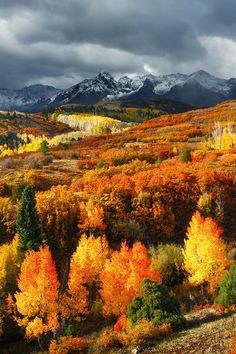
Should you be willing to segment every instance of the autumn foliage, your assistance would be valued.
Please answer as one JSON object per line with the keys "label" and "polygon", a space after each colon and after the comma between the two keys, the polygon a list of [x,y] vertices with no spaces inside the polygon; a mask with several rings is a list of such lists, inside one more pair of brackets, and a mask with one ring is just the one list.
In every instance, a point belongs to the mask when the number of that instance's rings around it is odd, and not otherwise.
{"label": "autumn foliage", "polygon": [[27,339],[37,337],[49,331],[54,331],[59,327],[58,318],[58,297],[59,283],[57,277],[56,269],[48,246],[44,247],[40,247],[39,251],[29,251],[26,255],[21,267],[18,283],[19,291],[15,293],[16,307],[17,311],[19,314],[16,319],[19,325],[25,327]]}
{"label": "autumn foliage", "polygon": [[[227,311],[235,311],[233,282],[235,277],[235,241],[236,180],[235,175],[236,164],[235,133],[235,102],[227,102],[213,108],[198,110],[177,115],[170,114],[150,120],[121,132],[124,126],[121,122],[95,117],[91,121],[90,116],[59,112],[44,122],[42,132],[38,128],[38,116],[35,117],[35,128],[29,127],[25,134],[20,127],[20,141],[19,149],[2,146],[0,165],[0,334],[5,331],[5,324],[15,321],[18,327],[24,328],[27,339],[45,340],[45,350],[54,353],[78,352],[86,349],[87,342],[80,336],[84,333],[95,343],[94,333],[101,329],[101,338],[97,342],[98,348],[91,347],[91,351],[98,352],[113,345],[141,344],[176,330],[163,310],[163,325],[158,327],[154,320],[161,314],[156,312],[153,316],[139,317],[134,326],[127,317],[127,308],[135,301],[135,317],[140,308],[141,286],[147,278],[155,284],[150,289],[150,297],[159,301],[153,312],[166,302],[165,294],[158,300],[154,293],[154,288],[164,289],[163,283],[170,294],[169,307],[177,300],[185,311],[191,310],[196,303],[198,309],[213,310],[220,316]],[[26,183],[34,188],[36,205],[25,200],[25,206],[22,211],[21,188]],[[39,156],[38,150],[43,140],[49,144],[50,156]],[[82,131],[71,131],[75,127],[83,126],[93,135],[79,140]],[[24,252],[20,252],[19,235],[21,242],[25,239]],[[213,307],[214,301],[219,297],[225,301]],[[105,323],[112,327],[103,330],[99,325]],[[40,238],[34,242],[40,227]],[[67,128],[59,122],[69,124],[72,128]],[[183,150],[189,156],[181,158]],[[142,311],[148,310],[144,303]],[[11,155],[6,160],[2,155]],[[19,236],[16,235],[16,224]]]}
{"label": "autumn foliage", "polygon": [[122,243],[120,251],[116,251],[112,254],[111,259],[107,259],[105,263],[104,269],[101,274],[101,283],[102,285],[100,293],[104,302],[103,311],[105,315],[113,314],[117,316],[121,315],[125,313],[128,305],[134,297],[140,294],[142,280],[147,278],[154,281],[160,281],[160,277],[157,271],[150,269],[151,264],[151,260],[148,256],[146,247],[139,242],[136,242],[131,249],[129,248],[126,243]]}
{"label": "autumn foliage", "polygon": [[77,247],[71,258],[68,285],[68,292],[63,297],[62,306],[63,316],[67,318],[70,317],[80,320],[82,315],[86,315],[89,311],[88,307],[89,289],[89,284],[95,281],[98,285],[99,279],[99,275],[103,268],[109,250],[108,245],[105,237],[100,237],[96,238],[92,235],[86,238],[86,235],[82,235]]}
{"label": "autumn foliage", "polygon": [[232,339],[231,348],[231,354],[236,354],[236,335],[234,335]]}
{"label": "autumn foliage", "polygon": [[13,240],[9,243],[6,243],[1,246],[0,247],[0,290],[1,294],[6,296],[7,292],[11,292],[15,291],[16,287],[16,280],[19,270],[20,261],[19,244],[19,237],[15,236]]}
{"label": "autumn foliage", "polygon": [[211,292],[215,291],[218,282],[222,276],[228,264],[225,247],[221,237],[223,231],[211,217],[206,218],[202,217],[198,211],[193,216],[187,232],[187,237],[184,242],[185,246],[183,253],[184,257],[184,265],[186,270],[189,274],[189,279],[192,284],[197,285],[201,285],[205,282],[209,283],[209,288]]}
{"label": "autumn foliage", "polygon": [[108,255],[109,251],[108,243],[105,236],[97,237],[92,236],[86,237],[86,235],[82,235],[75,251],[71,258],[70,279],[69,283],[76,283],[76,275],[81,273],[86,283],[94,281],[98,278],[102,270],[103,270],[104,264]]}
{"label": "autumn foliage", "polygon": [[73,352],[75,353],[82,352],[86,349],[87,345],[86,340],[82,338],[72,337],[73,336],[65,337],[61,336],[58,341],[54,340],[51,341],[49,348],[49,354],[65,354]]}

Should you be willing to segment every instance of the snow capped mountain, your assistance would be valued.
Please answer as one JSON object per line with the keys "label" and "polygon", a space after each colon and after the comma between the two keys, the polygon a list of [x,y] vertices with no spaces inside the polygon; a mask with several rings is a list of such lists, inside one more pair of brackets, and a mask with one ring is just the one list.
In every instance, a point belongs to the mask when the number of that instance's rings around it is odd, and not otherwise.
{"label": "snow capped mountain", "polygon": [[179,74],[175,74],[165,75],[155,76],[151,74],[146,74],[148,75],[136,76],[131,79],[131,86],[133,90],[136,90],[140,88],[144,84],[145,80],[148,80],[154,84],[154,92],[157,94],[163,94],[169,91],[171,87],[172,87],[177,84],[182,82],[188,77],[187,75]]}
{"label": "snow capped mountain", "polygon": [[148,99],[167,99],[182,102],[197,107],[210,106],[228,99],[236,98],[236,79],[233,78],[228,80],[215,77],[202,70],[200,70],[190,75],[182,74],[181,73],[155,76],[151,74],[142,75],[133,77],[123,76],[117,80],[107,72],[100,72],[95,78],[86,79],[79,83],[65,90],[60,90],[51,86],[39,85],[28,86],[18,90],[4,89],[0,89],[0,109],[11,110],[18,110],[27,112],[33,112],[42,110],[48,107],[55,107],[64,104],[94,104],[103,100]]}
{"label": "snow capped mountain", "polygon": [[125,76],[120,78],[119,77],[118,84],[119,86],[125,89],[127,88],[132,89],[132,79],[127,76]]}
{"label": "snow capped mountain", "polygon": [[24,112],[38,111],[44,108],[61,90],[57,89],[52,86],[38,84],[36,85],[32,85],[19,89],[12,90],[10,89],[0,89],[0,109],[7,110],[13,110],[26,111]]}
{"label": "snow capped mountain", "polygon": [[194,81],[196,82],[205,88],[209,90],[213,90],[215,92],[225,94],[223,93],[228,93],[230,90],[230,85],[228,84],[228,80],[215,77],[203,70],[200,70],[192,74],[187,78],[186,82]]}
{"label": "snow capped mountain", "polygon": [[94,78],[90,79],[86,79],[81,82],[62,92],[52,101],[52,105],[71,103],[93,104],[103,99],[109,95],[115,95],[117,92],[117,82],[109,73],[105,72],[101,72]]}

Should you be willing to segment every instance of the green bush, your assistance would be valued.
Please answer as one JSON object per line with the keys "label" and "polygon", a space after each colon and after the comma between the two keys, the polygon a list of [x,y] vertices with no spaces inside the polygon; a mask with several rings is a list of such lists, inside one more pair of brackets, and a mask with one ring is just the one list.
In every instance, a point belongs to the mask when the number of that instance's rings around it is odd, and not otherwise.
{"label": "green bush", "polygon": [[185,320],[181,312],[177,303],[173,297],[169,293],[167,287],[151,280],[145,279],[142,284],[142,297],[138,297],[134,298],[132,302],[128,307],[127,314],[129,319],[134,326],[137,321],[141,320],[152,321],[156,327],[166,323],[170,323],[173,328],[178,328],[184,325]]}
{"label": "green bush", "polygon": [[70,325],[66,325],[68,326],[66,327],[64,332],[65,336],[69,337],[70,336],[75,336],[77,335],[77,331],[76,327],[72,324],[68,324]]}
{"label": "green bush", "polygon": [[174,244],[160,244],[157,248],[153,247],[150,250],[152,261],[152,268],[158,270],[162,278],[162,283],[168,286],[172,287],[182,282],[184,278],[183,263],[183,256],[182,252],[181,247]]}
{"label": "green bush", "polygon": [[98,161],[96,167],[97,169],[106,168],[108,167],[107,163],[106,163],[102,161]]}
{"label": "green bush", "polygon": [[46,156],[49,152],[49,144],[47,140],[43,140],[40,144],[40,148],[39,149],[42,154],[42,155]]}
{"label": "green bush", "polygon": [[163,160],[159,157],[158,157],[155,162],[156,165],[161,165],[162,161]]}
{"label": "green bush", "polygon": [[192,157],[191,159],[191,149],[189,147],[185,147],[181,152],[179,156],[180,162],[185,163],[191,161]]}
{"label": "green bush", "polygon": [[219,283],[218,288],[219,286],[219,293],[216,299],[215,298],[215,303],[216,303],[222,306],[227,307],[231,305],[236,305],[236,265],[232,265],[229,270],[225,274],[223,278]]}

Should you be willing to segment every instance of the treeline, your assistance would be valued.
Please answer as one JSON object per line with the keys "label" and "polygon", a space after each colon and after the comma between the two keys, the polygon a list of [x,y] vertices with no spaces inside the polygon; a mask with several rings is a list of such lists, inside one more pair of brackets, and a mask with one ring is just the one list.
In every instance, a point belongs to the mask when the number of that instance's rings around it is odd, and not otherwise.
{"label": "treeline", "polygon": [[[151,338],[166,335],[185,326],[185,321],[178,302],[187,307],[195,304],[192,298],[215,301],[218,311],[236,311],[235,285],[236,267],[227,257],[226,247],[221,236],[223,231],[212,217],[204,217],[197,211],[192,217],[186,235],[183,247],[174,245],[159,245],[149,248],[139,241],[135,241],[131,246],[122,241],[115,250],[111,248],[105,236],[106,226],[102,221],[102,210],[91,205],[85,207],[87,214],[84,225],[78,227],[88,231],[74,241],[74,248],[71,237],[76,231],[78,217],[71,199],[64,198],[65,190],[53,189],[52,198],[47,201],[52,209],[57,205],[61,209],[63,204],[67,205],[68,212],[59,213],[47,215],[47,221],[42,222],[42,211],[45,212],[43,202],[40,207],[36,208],[37,201],[31,186],[26,186],[22,191],[16,217],[16,235],[11,242],[0,246],[1,334],[6,336],[10,324],[15,332],[15,324],[23,329],[27,340],[37,340],[41,350],[48,348],[50,353],[82,351],[89,347],[95,350],[103,350],[118,343],[122,345],[136,344]],[[115,324],[109,330],[104,329],[98,340],[81,338],[81,321],[86,326],[103,318],[109,320],[109,324]],[[64,231],[64,239],[59,238]]]}
{"label": "treeline", "polygon": [[79,105],[66,105],[58,107],[55,111],[49,113],[45,112],[44,114],[47,116],[52,114],[57,116],[61,114],[69,114],[73,115],[77,113],[85,113],[100,116],[104,116],[119,120],[125,122],[141,123],[149,119],[156,117],[160,114],[160,110],[158,109],[147,108],[125,107],[116,106],[114,109],[110,108],[100,105],[85,105],[87,106]]}

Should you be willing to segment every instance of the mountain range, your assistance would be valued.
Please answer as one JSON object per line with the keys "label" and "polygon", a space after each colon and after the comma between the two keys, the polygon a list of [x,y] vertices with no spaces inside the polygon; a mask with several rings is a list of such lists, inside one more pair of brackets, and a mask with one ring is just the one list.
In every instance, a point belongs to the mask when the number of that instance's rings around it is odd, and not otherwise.
{"label": "mountain range", "polygon": [[189,75],[183,74],[174,74],[154,76],[150,74],[132,77],[124,76],[117,80],[107,72],[100,72],[95,78],[87,79],[65,90],[59,89],[52,86],[42,85],[33,85],[19,89],[0,89],[0,109],[5,110],[17,110],[25,112],[35,112],[54,107],[66,104],[74,104],[91,105],[106,100],[123,100],[136,101],[144,99],[162,99],[181,102],[196,107],[206,107],[214,105],[228,99],[232,99],[236,98],[236,78],[228,79],[218,78],[202,70],[200,70]]}

